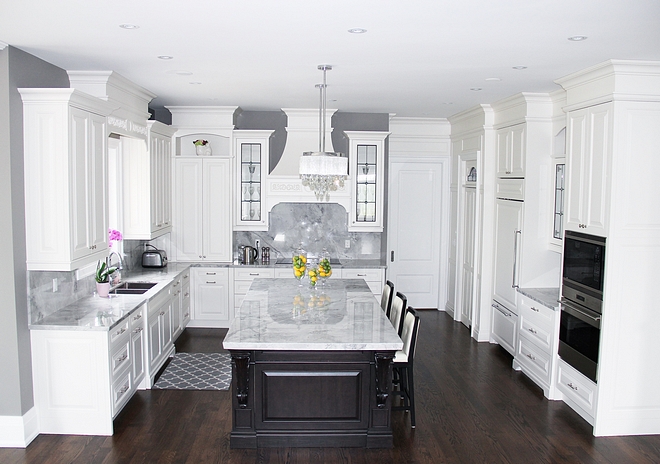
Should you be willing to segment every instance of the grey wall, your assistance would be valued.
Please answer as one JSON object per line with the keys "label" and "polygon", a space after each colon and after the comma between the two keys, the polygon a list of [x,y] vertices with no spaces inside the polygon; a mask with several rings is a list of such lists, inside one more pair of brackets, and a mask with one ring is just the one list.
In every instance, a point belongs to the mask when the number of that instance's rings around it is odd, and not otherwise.
{"label": "grey wall", "polygon": [[275,130],[271,136],[269,146],[270,150],[269,159],[270,173],[278,163],[283,153],[287,138],[286,128],[288,119],[286,115],[283,111],[238,111],[235,118],[235,128],[241,130]]}
{"label": "grey wall", "polygon": [[0,384],[0,416],[23,416],[33,405],[30,342],[28,325],[25,236],[23,177],[23,120],[22,101],[17,89],[23,87],[69,87],[68,76],[65,71],[12,46],[0,51],[0,214],[3,219],[0,223],[0,260],[3,264],[0,268],[0,321],[0,370],[2,377]]}

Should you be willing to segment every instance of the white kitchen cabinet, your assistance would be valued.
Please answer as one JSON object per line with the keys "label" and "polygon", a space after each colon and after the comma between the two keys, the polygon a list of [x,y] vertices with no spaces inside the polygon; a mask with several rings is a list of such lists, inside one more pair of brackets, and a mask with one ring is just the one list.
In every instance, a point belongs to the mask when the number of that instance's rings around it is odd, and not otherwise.
{"label": "white kitchen cabinet", "polygon": [[132,349],[131,319],[127,318],[108,331],[98,330],[31,330],[32,369],[35,405],[38,416],[40,433],[94,435],[113,435],[113,420],[134,393],[136,384],[133,369],[135,357],[140,355]]}
{"label": "white kitchen cabinet", "polygon": [[[385,270],[381,268],[341,268],[341,278],[346,279],[364,279],[375,297],[380,300],[385,278]],[[340,269],[333,269],[333,276],[339,274],[336,272]]]}
{"label": "white kitchen cabinet", "polygon": [[350,197],[351,205],[349,213],[348,230],[354,232],[383,232],[384,199],[384,178],[385,164],[384,160],[385,140],[390,132],[360,131],[344,131],[349,140],[349,167]]}
{"label": "white kitchen cabinet", "polygon": [[525,130],[526,124],[518,124],[513,126],[502,128],[497,131],[497,155],[496,159],[497,165],[497,177],[503,178],[506,177],[525,177]]}
{"label": "white kitchen cabinet", "polygon": [[182,283],[181,304],[181,326],[182,332],[186,328],[191,319],[191,289],[190,268],[183,273]]}
{"label": "white kitchen cabinet", "polygon": [[545,397],[552,399],[557,397],[555,390],[556,385],[555,376],[559,328],[559,312],[549,308],[523,295],[519,295],[518,308],[518,338],[515,351],[514,368],[521,370],[543,389]]}
{"label": "white kitchen cabinet", "polygon": [[517,314],[502,306],[494,302],[492,306],[491,331],[491,342],[496,342],[509,352],[511,355],[515,355],[518,336],[517,324],[518,318]]}
{"label": "white kitchen cabinet", "polygon": [[236,200],[235,207],[234,230],[255,230],[268,231],[268,212],[262,195],[265,195],[265,179],[269,172],[269,139],[274,131],[246,130],[238,130],[233,133],[234,138],[235,178],[236,191],[235,196]]}
{"label": "white kitchen cabinet", "polygon": [[293,277],[293,273],[292,268],[285,269],[247,267],[243,268],[233,268],[234,286],[234,312],[238,311],[246,294],[255,278]]}
{"label": "white kitchen cabinet", "polygon": [[562,395],[562,399],[566,403],[590,424],[594,425],[594,418],[596,411],[596,403],[598,391],[598,386],[560,358],[558,358],[557,373],[557,388]]}
{"label": "white kitchen cabinet", "polygon": [[105,258],[108,252],[107,153],[106,115],[111,111],[107,102],[73,89],[19,89],[24,105],[24,147],[27,265],[27,270],[47,270],[70,271]]}
{"label": "white kitchen cabinet", "polygon": [[226,158],[180,158],[175,160],[175,224],[173,230],[176,260],[181,261],[197,261],[228,262],[232,261],[231,180],[231,160]]}
{"label": "white kitchen cabinet", "polygon": [[211,268],[192,268],[192,317],[188,325],[191,327],[228,327],[233,317],[233,311],[231,311],[230,300],[231,292],[230,287],[229,268],[213,267]]}
{"label": "white kitchen cabinet", "polygon": [[147,332],[148,347],[146,368],[147,382],[149,388],[153,385],[155,376],[168,358],[174,354],[174,346],[172,340],[171,299],[171,284],[162,290],[147,303]]}
{"label": "white kitchen cabinet", "polygon": [[144,304],[130,315],[130,322],[132,358],[132,366],[133,382],[136,388],[140,387],[145,377],[145,352],[146,344],[145,339],[146,306]]}
{"label": "white kitchen cabinet", "polygon": [[493,298],[501,304],[514,311],[517,303],[517,293],[516,289],[520,281],[520,264],[522,241],[523,202],[497,198],[495,205],[495,232]]}
{"label": "white kitchen cabinet", "polygon": [[171,294],[172,332],[172,338],[174,342],[186,327],[190,319],[190,268],[188,268],[173,279]]}
{"label": "white kitchen cabinet", "polygon": [[148,145],[145,150],[144,144],[138,140],[132,140],[122,146],[122,165],[123,233],[124,239],[150,240],[170,232],[172,228],[172,177],[171,170],[172,148],[172,137],[176,129],[156,121],[148,121]]}
{"label": "white kitchen cabinet", "polygon": [[598,105],[569,112],[567,131],[567,164],[570,168],[566,172],[567,197],[565,219],[566,217],[565,229],[602,236],[607,236],[607,213],[609,205],[606,200],[607,194],[608,171],[611,157],[612,117],[611,118],[612,102]]}

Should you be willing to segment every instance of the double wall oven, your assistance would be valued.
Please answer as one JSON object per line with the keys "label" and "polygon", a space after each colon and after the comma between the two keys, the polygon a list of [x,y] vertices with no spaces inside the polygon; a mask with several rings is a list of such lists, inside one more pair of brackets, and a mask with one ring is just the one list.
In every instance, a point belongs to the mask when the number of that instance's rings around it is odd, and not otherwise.
{"label": "double wall oven", "polygon": [[603,294],[605,257],[605,238],[566,230],[564,244],[563,278],[559,342],[559,356],[566,362],[593,381],[597,382],[597,374]]}

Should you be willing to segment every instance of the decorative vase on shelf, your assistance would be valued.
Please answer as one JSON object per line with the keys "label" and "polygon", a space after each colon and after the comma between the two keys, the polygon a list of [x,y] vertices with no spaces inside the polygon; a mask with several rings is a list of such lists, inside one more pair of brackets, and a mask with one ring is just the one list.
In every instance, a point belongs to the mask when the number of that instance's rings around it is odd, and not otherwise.
{"label": "decorative vase on shelf", "polygon": [[197,156],[208,156],[212,155],[212,152],[210,144],[207,140],[196,140],[192,143],[194,143],[196,151]]}
{"label": "decorative vase on shelf", "polygon": [[96,286],[99,297],[107,298],[109,294],[110,286],[110,282],[98,283],[97,281]]}

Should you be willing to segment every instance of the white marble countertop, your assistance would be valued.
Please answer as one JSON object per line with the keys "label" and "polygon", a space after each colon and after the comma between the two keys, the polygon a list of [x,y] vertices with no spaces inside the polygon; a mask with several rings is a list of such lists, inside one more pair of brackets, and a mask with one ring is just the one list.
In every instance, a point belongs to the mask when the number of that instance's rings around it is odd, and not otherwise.
{"label": "white marble countertop", "polygon": [[311,290],[306,284],[301,288],[295,279],[265,279],[257,278],[253,282],[223,342],[223,348],[230,350],[311,350],[315,351],[346,350],[400,350],[403,344],[364,280],[358,279],[329,279],[327,288]]}
{"label": "white marble countertop", "polygon": [[153,282],[158,284],[141,295],[112,295],[108,298],[102,298],[95,295],[81,299],[30,325],[30,330],[94,330],[107,331],[111,329],[143,304],[149,301],[174,280],[174,278],[191,265],[187,264],[170,264],[166,267],[161,269],[141,269],[122,274],[122,282]]}
{"label": "white marble countertop", "polygon": [[557,311],[560,309],[559,296],[559,288],[517,288],[518,292],[539,303],[553,310]]}

